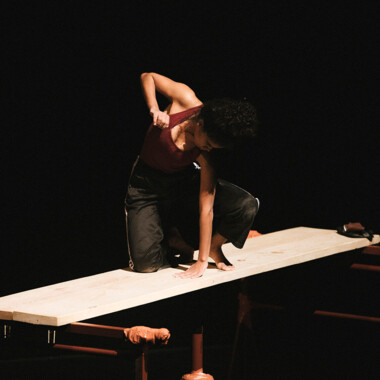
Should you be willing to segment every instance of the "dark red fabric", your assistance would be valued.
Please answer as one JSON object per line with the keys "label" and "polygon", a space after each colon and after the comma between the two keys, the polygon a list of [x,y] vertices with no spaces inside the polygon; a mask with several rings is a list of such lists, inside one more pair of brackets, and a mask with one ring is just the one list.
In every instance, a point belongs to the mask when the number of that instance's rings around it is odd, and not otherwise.
{"label": "dark red fabric", "polygon": [[174,173],[182,170],[194,162],[199,155],[201,151],[197,148],[186,151],[180,150],[175,144],[171,135],[171,129],[175,126],[183,122],[197,112],[203,106],[199,106],[174,114],[170,115],[169,127],[164,129],[158,127],[151,124],[147,132],[142,149],[140,153],[140,158],[151,167],[162,171],[166,173]]}

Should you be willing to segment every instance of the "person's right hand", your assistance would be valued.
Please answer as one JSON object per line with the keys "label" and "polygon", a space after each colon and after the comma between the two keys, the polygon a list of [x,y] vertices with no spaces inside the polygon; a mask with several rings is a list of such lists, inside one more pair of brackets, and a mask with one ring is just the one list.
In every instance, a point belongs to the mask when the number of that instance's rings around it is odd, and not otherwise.
{"label": "person's right hand", "polygon": [[152,116],[153,120],[153,124],[158,127],[164,129],[162,128],[167,128],[169,125],[170,116],[165,112],[160,111],[160,110],[155,108],[150,110],[150,115]]}
{"label": "person's right hand", "polygon": [[174,277],[185,279],[188,278],[194,279],[202,276],[206,269],[208,265],[208,261],[203,262],[199,261],[197,261],[189,267],[185,272],[182,272],[174,274]]}

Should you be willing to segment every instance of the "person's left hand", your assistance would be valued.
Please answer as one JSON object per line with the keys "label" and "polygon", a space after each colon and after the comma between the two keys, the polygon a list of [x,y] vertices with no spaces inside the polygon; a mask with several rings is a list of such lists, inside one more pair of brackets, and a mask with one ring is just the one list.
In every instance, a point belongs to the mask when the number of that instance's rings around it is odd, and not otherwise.
{"label": "person's left hand", "polygon": [[169,126],[170,120],[170,116],[165,112],[160,111],[159,109],[153,108],[150,111],[150,115],[152,116],[153,122],[154,125],[162,129],[170,127]]}
{"label": "person's left hand", "polygon": [[191,265],[186,271],[182,273],[176,273],[174,276],[178,278],[184,278],[182,279],[189,278],[194,279],[202,276],[208,265],[208,261],[204,262],[198,261]]}

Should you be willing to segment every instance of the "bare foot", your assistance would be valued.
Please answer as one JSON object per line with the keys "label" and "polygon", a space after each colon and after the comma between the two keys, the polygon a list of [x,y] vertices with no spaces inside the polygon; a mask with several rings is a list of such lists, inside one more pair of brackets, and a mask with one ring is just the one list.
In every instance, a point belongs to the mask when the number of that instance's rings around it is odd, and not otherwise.
{"label": "bare foot", "polygon": [[222,247],[211,247],[210,252],[210,257],[214,260],[216,265],[218,269],[225,271],[229,271],[234,270],[235,267],[228,260],[225,256],[221,248]]}

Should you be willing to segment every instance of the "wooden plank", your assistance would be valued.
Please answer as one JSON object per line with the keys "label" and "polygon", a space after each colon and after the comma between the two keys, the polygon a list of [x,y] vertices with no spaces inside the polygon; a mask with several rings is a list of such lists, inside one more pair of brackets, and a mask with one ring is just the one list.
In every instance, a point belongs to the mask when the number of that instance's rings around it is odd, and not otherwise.
{"label": "wooden plank", "polygon": [[[58,326],[126,309],[197,290],[211,286],[288,266],[363,247],[380,242],[380,236],[376,234],[374,240],[371,244],[367,239],[355,239],[342,236],[331,230],[299,227],[259,236],[248,240],[242,250],[238,250],[229,243],[223,247],[225,254],[235,266],[235,270],[228,272],[219,271],[211,264],[202,277],[197,279],[179,279],[172,276],[181,269],[166,268],[154,273],[136,273],[125,268],[23,292],[0,298],[0,319],[9,319],[35,324]],[[182,270],[189,266],[181,265]]]}

